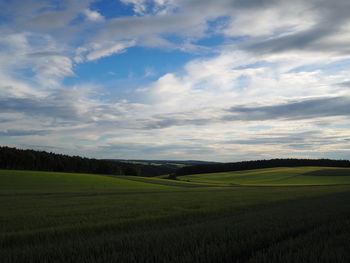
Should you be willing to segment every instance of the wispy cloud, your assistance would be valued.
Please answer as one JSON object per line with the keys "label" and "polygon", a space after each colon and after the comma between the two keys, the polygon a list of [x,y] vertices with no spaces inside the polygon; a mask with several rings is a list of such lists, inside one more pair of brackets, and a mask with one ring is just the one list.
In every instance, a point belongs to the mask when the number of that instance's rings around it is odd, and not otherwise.
{"label": "wispy cloud", "polygon": [[280,119],[295,120],[325,117],[340,116],[346,116],[350,118],[350,109],[349,105],[350,101],[350,97],[333,97],[329,98],[316,98],[289,102],[280,104],[265,106],[234,106],[228,110],[234,114],[223,117],[224,120],[245,120],[249,121],[256,120],[267,120]]}
{"label": "wispy cloud", "polygon": [[38,136],[48,135],[49,133],[49,131],[41,130],[7,130],[3,131],[0,131],[0,136],[31,136],[40,135]]}

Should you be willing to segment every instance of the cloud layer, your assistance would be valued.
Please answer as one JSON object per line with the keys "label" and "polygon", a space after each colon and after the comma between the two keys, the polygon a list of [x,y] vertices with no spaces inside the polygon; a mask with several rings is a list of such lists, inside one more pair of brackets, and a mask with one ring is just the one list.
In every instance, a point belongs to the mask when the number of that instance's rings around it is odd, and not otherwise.
{"label": "cloud layer", "polygon": [[[27,0],[29,1],[0,1],[0,16],[3,23],[0,28],[0,144],[23,147],[54,148],[62,152],[108,158],[173,159],[194,159],[227,161],[279,157],[313,157],[350,158],[350,77],[350,32],[349,1],[343,0],[330,1],[320,0],[303,1],[269,0],[250,1],[236,0],[123,0],[119,2],[120,8],[128,11],[122,14],[105,9],[103,1],[82,0],[46,1]],[[132,74],[124,81],[108,84],[92,69],[95,64],[107,69],[105,73],[118,77],[118,68],[109,68],[106,60],[119,59],[122,52],[126,60],[135,47],[145,51],[164,50],[170,54],[196,55],[179,69],[156,75],[160,68],[144,68],[144,79],[129,85]],[[79,84],[70,84],[69,78],[79,78]],[[83,77],[80,68],[92,68]]]}

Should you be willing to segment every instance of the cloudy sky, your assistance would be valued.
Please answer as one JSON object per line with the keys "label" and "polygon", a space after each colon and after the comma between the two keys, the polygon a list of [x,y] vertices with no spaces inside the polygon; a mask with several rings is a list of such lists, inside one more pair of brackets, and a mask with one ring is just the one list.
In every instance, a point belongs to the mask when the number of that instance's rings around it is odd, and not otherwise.
{"label": "cloudy sky", "polygon": [[293,157],[350,159],[350,0],[248,0],[55,0],[0,0],[0,144],[22,148],[29,148],[101,158],[148,159],[189,159],[230,161],[282,157]]}

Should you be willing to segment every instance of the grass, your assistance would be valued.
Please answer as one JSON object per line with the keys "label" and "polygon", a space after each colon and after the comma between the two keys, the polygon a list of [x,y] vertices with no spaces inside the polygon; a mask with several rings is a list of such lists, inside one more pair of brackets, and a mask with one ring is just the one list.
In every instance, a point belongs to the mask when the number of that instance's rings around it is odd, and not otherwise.
{"label": "grass", "polygon": [[[173,181],[161,179],[126,177],[111,177],[100,175],[73,174],[20,171],[0,171],[0,254],[1,262],[349,262],[350,198],[350,185],[339,185],[266,187],[244,186],[238,187],[218,186],[218,183],[228,185],[227,181],[221,182],[206,183]],[[311,175],[321,179],[326,177]]]}
{"label": "grass", "polygon": [[[78,192],[76,193],[95,192],[109,192],[122,191],[160,189],[158,185],[146,184],[123,179],[123,177],[115,177],[90,174],[81,174],[65,173],[49,172],[27,171],[20,171],[4,170],[0,172],[0,181],[1,179],[0,190],[1,194],[7,193],[11,194],[22,193],[71,193]],[[166,189],[166,187],[162,187],[161,188]]]}
{"label": "grass", "polygon": [[205,183],[224,185],[273,185],[277,186],[296,185],[323,185],[346,184],[350,184],[350,168],[333,168],[311,167],[284,167],[280,168],[260,169],[252,170],[216,173],[201,174],[184,176],[177,177],[178,179],[190,182]]}

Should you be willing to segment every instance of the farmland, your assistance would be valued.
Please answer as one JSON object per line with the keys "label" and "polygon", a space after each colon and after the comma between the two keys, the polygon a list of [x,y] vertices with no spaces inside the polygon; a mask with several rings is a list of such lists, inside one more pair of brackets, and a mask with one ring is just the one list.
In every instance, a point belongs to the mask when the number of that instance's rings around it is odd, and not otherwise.
{"label": "farmland", "polygon": [[283,167],[281,168],[258,169],[252,170],[203,174],[183,176],[178,177],[179,179],[192,182],[210,183],[220,185],[256,185],[260,186],[267,185],[279,185],[283,186],[290,185],[323,185],[346,184],[350,184],[350,168],[319,167]]}
{"label": "farmland", "polygon": [[345,262],[349,262],[350,200],[350,179],[346,169],[304,167],[264,169],[248,171],[185,176],[176,180],[123,176],[4,170],[0,170],[0,257],[3,262]]}

